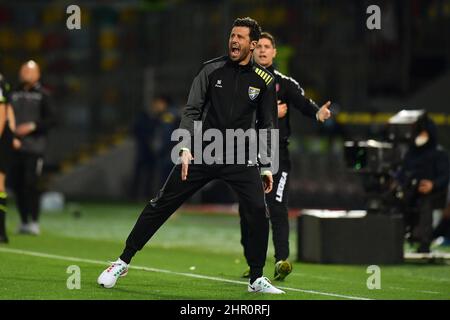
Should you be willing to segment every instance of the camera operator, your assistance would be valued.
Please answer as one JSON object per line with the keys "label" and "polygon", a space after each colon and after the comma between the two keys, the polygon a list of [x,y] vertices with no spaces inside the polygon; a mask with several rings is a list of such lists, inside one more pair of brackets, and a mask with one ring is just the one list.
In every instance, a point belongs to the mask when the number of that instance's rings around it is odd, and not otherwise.
{"label": "camera operator", "polygon": [[445,199],[449,180],[449,161],[447,153],[437,144],[437,130],[435,125],[431,119],[425,117],[417,126],[415,137],[406,154],[399,173],[398,180],[405,194],[404,198],[405,212],[404,210],[406,227],[409,234],[409,241],[420,243],[417,252],[424,253],[430,252],[430,247],[433,236],[432,215],[433,209],[440,205],[444,208],[444,203],[439,204],[440,199]]}

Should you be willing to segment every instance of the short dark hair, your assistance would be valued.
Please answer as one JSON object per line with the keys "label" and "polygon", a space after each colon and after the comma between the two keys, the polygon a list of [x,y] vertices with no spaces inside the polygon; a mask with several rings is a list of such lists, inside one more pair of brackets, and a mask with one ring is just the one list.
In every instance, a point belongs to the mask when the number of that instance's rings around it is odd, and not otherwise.
{"label": "short dark hair", "polygon": [[276,47],[275,39],[273,35],[267,32],[262,32],[260,36],[260,39],[264,38],[270,40],[272,44],[272,45],[275,49]]}
{"label": "short dark hair", "polygon": [[256,20],[253,19],[249,17],[244,17],[246,18],[237,18],[234,22],[232,26],[232,28],[237,27],[248,27],[250,31],[249,33],[250,37],[250,41],[258,41],[261,35],[261,28]]}

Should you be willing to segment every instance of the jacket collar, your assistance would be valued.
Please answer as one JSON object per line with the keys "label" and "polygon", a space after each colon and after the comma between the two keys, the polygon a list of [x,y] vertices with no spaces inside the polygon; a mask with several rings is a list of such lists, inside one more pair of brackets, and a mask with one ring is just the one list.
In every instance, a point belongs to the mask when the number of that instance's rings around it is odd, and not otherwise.
{"label": "jacket collar", "polygon": [[273,64],[268,67],[266,67],[267,70],[273,74],[274,74],[275,69],[274,68]]}
{"label": "jacket collar", "polygon": [[241,70],[252,70],[254,63],[255,63],[253,58],[252,56],[248,64],[244,65],[240,65],[238,62],[232,61],[227,55],[227,63],[232,66]]}

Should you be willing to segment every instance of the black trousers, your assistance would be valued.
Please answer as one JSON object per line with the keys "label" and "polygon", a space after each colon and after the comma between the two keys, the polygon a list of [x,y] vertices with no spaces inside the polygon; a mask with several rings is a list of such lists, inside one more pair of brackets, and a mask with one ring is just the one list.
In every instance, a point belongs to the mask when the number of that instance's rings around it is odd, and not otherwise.
{"label": "black trousers", "polygon": [[132,256],[145,245],[163,224],[185,201],[206,184],[215,179],[220,179],[226,182],[237,194],[239,199],[249,207],[244,216],[249,223],[248,232],[248,246],[247,251],[248,263],[255,278],[261,276],[266,258],[268,242],[269,225],[264,190],[258,167],[242,165],[200,165],[190,164],[187,180],[181,181],[181,165],[175,165],[165,183],[155,199],[150,201],[142,212],[126,241],[126,247],[120,258],[126,262],[130,261]]}
{"label": "black trousers", "polygon": [[16,199],[18,210],[23,224],[30,222],[30,218],[34,222],[38,222],[40,210],[39,201],[40,192],[38,187],[39,179],[42,173],[43,165],[43,158],[39,155],[29,153],[15,152],[13,158],[8,179],[8,184],[10,184],[14,192]]}
{"label": "black trousers", "polygon": [[430,250],[430,246],[433,239],[433,202],[436,198],[431,195],[424,195],[416,198],[414,202],[414,206],[408,210],[407,210],[405,219],[406,227],[410,230],[411,234],[411,241],[419,243],[419,252],[426,252]]}
{"label": "black trousers", "polygon": [[[266,199],[269,212],[272,229],[272,236],[275,252],[275,261],[286,260],[289,256],[289,231],[288,208],[288,185],[291,166],[287,149],[280,149],[280,164],[278,172],[274,176],[274,182],[272,191],[266,195]],[[249,234],[249,229],[251,224],[247,218],[249,209],[247,204],[241,201],[239,204],[239,208],[241,231],[241,241],[244,251],[244,255],[248,262]]]}

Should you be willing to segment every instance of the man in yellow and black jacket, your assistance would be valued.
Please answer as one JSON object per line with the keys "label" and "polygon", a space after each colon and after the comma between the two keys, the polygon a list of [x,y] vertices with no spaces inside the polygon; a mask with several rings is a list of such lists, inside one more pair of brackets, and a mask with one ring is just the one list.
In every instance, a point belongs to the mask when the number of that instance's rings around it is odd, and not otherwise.
{"label": "man in yellow and black jacket", "polygon": [[[144,209],[126,242],[126,246],[120,258],[116,261],[99,276],[98,283],[107,288],[113,287],[119,277],[127,273],[129,264],[135,253],[143,247],[173,212],[198,190],[214,179],[224,180],[249,207],[246,218],[249,222],[248,253],[248,261],[250,268],[250,280],[247,291],[278,294],[284,292],[274,287],[263,274],[268,242],[269,222],[266,214],[265,193],[272,189],[272,173],[266,170],[261,181],[260,170],[256,164],[257,154],[251,155],[247,162],[239,163],[234,159],[231,164],[226,159],[230,154],[239,157],[234,148],[227,150],[221,155],[216,156],[212,164],[198,161],[196,148],[203,148],[209,144],[202,142],[200,146],[187,144],[180,150],[180,164],[175,165],[158,195]],[[250,18],[235,19],[230,35],[228,46],[228,56],[215,59],[206,63],[193,81],[186,106],[183,113],[180,127],[191,136],[195,136],[199,123],[204,131],[211,129],[226,135],[227,129],[238,129],[244,131],[253,128],[271,131],[277,127],[276,108],[277,108],[274,76],[253,62],[252,55],[261,31],[256,21]],[[271,142],[268,138],[268,153],[270,152]],[[191,150],[196,158],[193,164]],[[251,147],[247,142],[245,147]]]}

